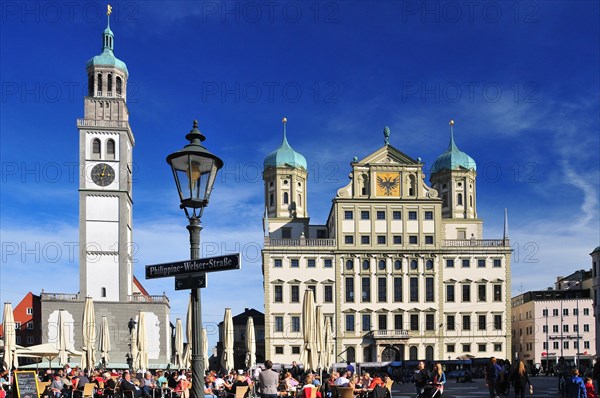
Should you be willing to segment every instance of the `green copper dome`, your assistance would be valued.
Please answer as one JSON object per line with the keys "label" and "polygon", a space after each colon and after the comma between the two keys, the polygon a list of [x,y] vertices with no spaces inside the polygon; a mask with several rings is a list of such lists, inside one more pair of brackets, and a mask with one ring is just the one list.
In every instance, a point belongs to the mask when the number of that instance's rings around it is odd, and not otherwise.
{"label": "green copper dome", "polygon": [[600,252],[600,246],[599,246],[595,248],[592,253],[593,254],[597,252]]}
{"label": "green copper dome", "polygon": [[99,55],[95,56],[86,63],[86,69],[96,66],[113,66],[125,72],[126,75],[128,75],[127,65],[122,61],[115,57],[113,52],[114,48],[114,35],[112,31],[108,25],[102,34],[103,40],[103,52]]}
{"label": "green copper dome", "polygon": [[287,141],[285,125],[287,121],[284,117],[284,132],[283,141],[280,147],[276,150],[267,155],[264,161],[264,169],[271,167],[284,166],[286,165],[307,170],[307,162],[303,155],[293,150]]}
{"label": "green copper dome", "polygon": [[452,125],[453,127],[453,122],[451,122],[451,136],[448,149],[435,160],[431,168],[430,173],[433,174],[445,170],[454,170],[462,168],[469,170],[476,170],[476,163],[471,157],[464,152],[460,151],[454,142]]}

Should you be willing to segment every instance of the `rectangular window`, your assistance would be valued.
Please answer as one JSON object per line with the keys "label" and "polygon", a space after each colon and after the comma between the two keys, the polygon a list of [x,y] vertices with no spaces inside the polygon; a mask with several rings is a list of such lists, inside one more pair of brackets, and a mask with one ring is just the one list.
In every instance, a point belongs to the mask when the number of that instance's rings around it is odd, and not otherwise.
{"label": "rectangular window", "polygon": [[501,267],[501,259],[494,259],[493,262],[493,267]]}
{"label": "rectangular window", "polygon": [[[495,302],[501,302],[502,300],[502,285],[498,284],[494,284],[496,285],[493,285],[493,298]],[[546,312],[545,316],[547,316],[547,309]]]}
{"label": "rectangular window", "polygon": [[395,314],[394,317],[394,329],[397,330],[401,330],[404,328],[403,321],[403,315],[401,314]]}
{"label": "rectangular window", "polygon": [[394,235],[393,238],[393,244],[402,244],[402,236],[398,235]]}
{"label": "rectangular window", "polygon": [[326,230],[320,229],[318,229],[317,232],[317,239],[326,239],[327,237]]}
{"label": "rectangular window", "polygon": [[371,315],[369,314],[362,314],[362,330],[363,332],[367,332],[371,331]]}
{"label": "rectangular window", "polygon": [[494,316],[494,329],[497,330],[502,330],[502,316],[501,314],[497,314],[495,315]]}
{"label": "rectangular window", "polygon": [[548,333],[548,329],[547,325],[542,325],[542,330],[543,328],[542,332],[544,333]]}
{"label": "rectangular window", "polygon": [[564,308],[563,311],[563,316],[569,316],[569,312],[568,308]]}
{"label": "rectangular window", "polygon": [[449,268],[454,268],[454,260],[452,259],[447,259],[446,262],[446,267]]}
{"label": "rectangular window", "polygon": [[353,218],[353,211],[347,210],[345,211],[344,212],[344,219],[348,220],[352,220]]}
{"label": "rectangular window", "polygon": [[484,268],[486,265],[486,260],[484,259],[478,259],[477,262],[477,266],[480,268]]}
{"label": "rectangular window", "polygon": [[18,335],[16,337],[16,344],[21,344],[21,337],[22,336]]}
{"label": "rectangular window", "polygon": [[282,346],[276,346],[274,347],[275,349],[275,354],[281,355],[284,354],[284,347]]}
{"label": "rectangular window", "polygon": [[323,266],[326,268],[332,268],[332,259],[324,259],[323,262],[324,260]]}
{"label": "rectangular window", "polygon": [[292,229],[288,227],[283,227],[282,229],[281,227],[282,235],[282,239],[291,239],[291,235]]}
{"label": "rectangular window", "polygon": [[417,220],[417,212],[415,211],[409,211],[408,215],[408,219],[411,220]]}
{"label": "rectangular window", "polygon": [[393,281],[394,281],[394,290],[393,295],[394,293],[394,302],[402,302],[403,300],[402,277],[395,277]]}
{"label": "rectangular window", "polygon": [[354,237],[351,235],[346,235],[344,238],[345,245],[346,244],[353,244],[354,242]]}
{"label": "rectangular window", "polygon": [[547,317],[548,315],[548,309],[543,309],[542,311],[542,315],[543,317]]}
{"label": "rectangular window", "polygon": [[577,324],[574,324],[573,327],[573,332],[578,332],[578,328],[579,329]]}
{"label": "rectangular window", "polygon": [[456,326],[455,325],[455,316],[453,315],[447,315],[446,318],[446,327],[448,331],[454,331]]}
{"label": "rectangular window", "polygon": [[425,317],[425,329],[428,331],[433,331],[434,329],[434,314],[426,314]]}
{"label": "rectangular window", "polygon": [[478,301],[483,302],[481,301],[485,302],[486,300],[486,285],[478,285]]}
{"label": "rectangular window", "polygon": [[468,284],[463,284],[462,287],[462,301],[465,302],[470,302],[470,285]]}
{"label": "rectangular window", "polygon": [[32,307],[28,307],[26,310],[27,315],[32,315],[33,313],[33,309]]}
{"label": "rectangular window", "polygon": [[27,336],[27,340],[26,338],[27,344],[34,344],[34,337],[32,336]]}
{"label": "rectangular window", "polygon": [[299,267],[299,259],[291,259],[291,267]]}
{"label": "rectangular window", "polygon": [[371,284],[370,277],[362,277],[361,280],[361,301],[364,302],[370,302],[371,300]]}
{"label": "rectangular window", "polygon": [[279,303],[283,302],[283,286],[281,285],[275,285],[274,288],[274,302]]}
{"label": "rectangular window", "polygon": [[354,332],[355,330],[355,319],[354,314],[346,314],[345,319],[345,330],[348,332]]}
{"label": "rectangular window", "polygon": [[283,332],[284,327],[283,318],[282,316],[275,316],[275,331],[278,332]]}
{"label": "rectangular window", "polygon": [[502,351],[502,344],[500,343],[494,343],[494,352],[495,350],[497,352]]}
{"label": "rectangular window", "polygon": [[563,327],[563,332],[564,332],[568,333],[569,331],[569,326],[566,324],[564,324]]}
{"label": "rectangular window", "polygon": [[401,220],[401,211],[393,211],[393,219],[396,220]]}
{"label": "rectangular window", "polygon": [[292,354],[300,354],[300,346],[292,346],[291,348]]}
{"label": "rectangular window", "polygon": [[274,259],[274,267],[282,267],[282,259]]}
{"label": "rectangular window", "polygon": [[470,352],[471,350],[471,344],[462,344],[463,353],[464,352]]}
{"label": "rectangular window", "polygon": [[434,300],[434,278],[430,277],[426,277],[428,278],[425,278],[425,301],[428,302],[433,302]]}
{"label": "rectangular window", "polygon": [[425,238],[425,244],[433,244],[434,242],[434,237],[431,235],[426,235]]}
{"label": "rectangular window", "polygon": [[410,317],[410,330],[413,331],[418,331],[419,329],[419,318],[418,314],[411,314]]}
{"label": "rectangular window", "polygon": [[587,316],[589,315],[589,308],[584,308],[583,310],[583,314]]}
{"label": "rectangular window", "polygon": [[333,301],[333,286],[331,285],[325,285],[324,288],[324,302],[328,303],[332,303]]}
{"label": "rectangular window", "polygon": [[569,349],[569,343],[568,341],[564,341],[563,344],[563,348],[565,349]]}
{"label": "rectangular window", "polygon": [[354,277],[346,277],[345,280],[345,286],[346,290],[345,292],[346,302],[354,302]]}
{"label": "rectangular window", "polygon": [[486,350],[486,344],[478,344],[478,352],[485,352]]}
{"label": "rectangular window", "polygon": [[379,314],[378,317],[378,329],[381,330],[387,330],[387,315],[385,314]]}
{"label": "rectangular window", "polygon": [[478,315],[478,330],[486,330],[486,315]]}
{"label": "rectangular window", "polygon": [[553,349],[558,349],[559,347],[559,342],[553,342]]}
{"label": "rectangular window", "polygon": [[378,235],[377,238],[377,244],[386,244],[386,236],[384,235]]}
{"label": "rectangular window", "polygon": [[291,319],[291,331],[294,332],[300,332],[300,317],[298,316],[292,316]]}
{"label": "rectangular window", "polygon": [[369,244],[370,242],[370,236],[368,235],[362,235],[361,238],[361,244]]}
{"label": "rectangular window", "polygon": [[558,316],[558,311],[559,313],[558,309],[553,309],[553,316]]}
{"label": "rectangular window", "polygon": [[554,325],[552,326],[553,332],[554,333],[558,333],[559,331],[559,325]]}
{"label": "rectangular window", "polygon": [[361,211],[361,219],[364,220],[369,220],[370,216],[369,218],[369,211],[363,211],[365,210]]}
{"label": "rectangular window", "polygon": [[380,220],[385,220],[385,211],[377,211],[376,214],[377,219]]}
{"label": "rectangular window", "polygon": [[15,322],[14,325],[15,326],[15,330],[20,330],[22,325],[21,322]]}
{"label": "rectangular window", "polygon": [[29,323],[28,321],[26,326],[27,330],[33,330],[34,328],[34,324],[31,320]]}
{"label": "rectangular window", "polygon": [[418,289],[418,278],[414,277],[410,277],[410,301],[413,302],[418,302],[418,298],[419,294]]}
{"label": "rectangular window", "polygon": [[588,341],[584,341],[584,349],[589,349],[590,347],[590,342]]}
{"label": "rectangular window", "polygon": [[448,353],[454,353],[455,351],[455,344],[447,344],[446,348]]}
{"label": "rectangular window", "polygon": [[471,330],[471,320],[470,315],[463,315],[462,318],[462,329],[465,330]]}
{"label": "rectangular window", "polygon": [[378,302],[387,302],[387,278],[383,277],[379,277],[378,280]]}
{"label": "rectangular window", "polygon": [[590,331],[589,328],[589,324],[584,324],[583,326],[583,330],[584,332],[588,332]]}
{"label": "rectangular window", "polygon": [[412,244],[418,244],[418,237],[415,235],[410,235],[409,238],[409,243]]}
{"label": "rectangular window", "polygon": [[424,219],[427,220],[433,220],[433,211],[425,211],[424,214]]}
{"label": "rectangular window", "polygon": [[463,268],[467,268],[470,267],[470,259],[462,259],[462,266]]}
{"label": "rectangular window", "polygon": [[300,301],[300,296],[299,292],[300,286],[298,285],[292,285],[291,288],[291,297],[290,301],[293,303],[299,303]]}
{"label": "rectangular window", "polygon": [[446,301],[449,302],[454,302],[455,300],[455,287],[453,284],[450,284],[446,285]]}
{"label": "rectangular window", "polygon": [[312,268],[316,267],[316,260],[314,259],[307,259],[307,267]]}

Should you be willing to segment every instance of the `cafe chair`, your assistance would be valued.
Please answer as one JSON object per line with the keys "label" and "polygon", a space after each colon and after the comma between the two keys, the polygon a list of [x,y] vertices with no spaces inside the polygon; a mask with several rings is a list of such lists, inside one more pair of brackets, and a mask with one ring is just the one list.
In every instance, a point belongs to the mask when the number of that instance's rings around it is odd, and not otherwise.
{"label": "cafe chair", "polygon": [[73,393],[73,398],[94,398],[94,392],[95,384],[93,383],[86,383],[83,390],[74,390]]}

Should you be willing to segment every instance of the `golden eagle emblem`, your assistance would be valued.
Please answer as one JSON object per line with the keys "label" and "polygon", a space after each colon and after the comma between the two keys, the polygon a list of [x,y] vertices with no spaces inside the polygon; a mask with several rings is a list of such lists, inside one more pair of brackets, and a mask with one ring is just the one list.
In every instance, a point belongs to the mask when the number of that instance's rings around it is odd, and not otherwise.
{"label": "golden eagle emblem", "polygon": [[377,183],[379,188],[383,191],[385,196],[391,196],[396,189],[398,188],[399,184],[399,176],[393,177],[395,176],[377,176]]}

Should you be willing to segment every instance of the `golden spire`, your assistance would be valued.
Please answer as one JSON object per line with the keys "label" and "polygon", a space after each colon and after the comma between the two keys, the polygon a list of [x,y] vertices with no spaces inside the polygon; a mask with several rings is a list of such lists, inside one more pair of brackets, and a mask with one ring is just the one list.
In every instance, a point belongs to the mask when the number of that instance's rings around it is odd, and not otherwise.
{"label": "golden spire", "polygon": [[112,6],[109,4],[107,4],[107,16],[111,15],[112,11]]}

